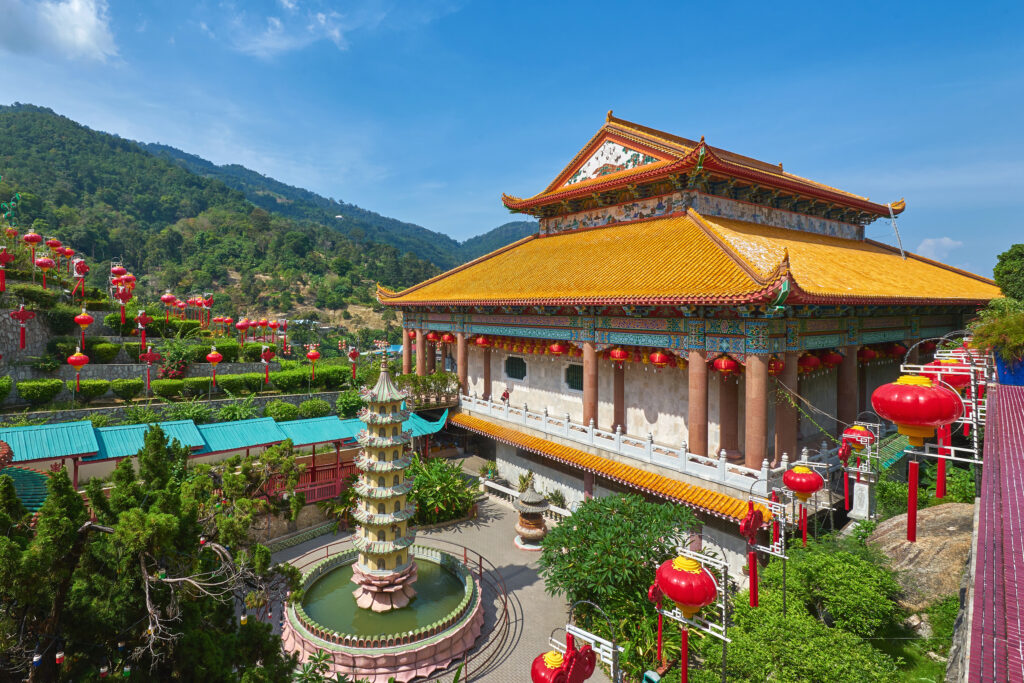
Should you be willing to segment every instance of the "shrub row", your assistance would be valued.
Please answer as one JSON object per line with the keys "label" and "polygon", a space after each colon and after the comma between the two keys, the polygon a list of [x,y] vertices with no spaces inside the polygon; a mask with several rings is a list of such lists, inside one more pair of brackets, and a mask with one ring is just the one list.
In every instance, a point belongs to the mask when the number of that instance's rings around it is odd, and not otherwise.
{"label": "shrub row", "polygon": [[[82,350],[89,358],[91,364],[109,364],[116,358],[121,348],[120,344],[105,341],[101,338],[86,337],[86,348]],[[80,343],[80,338],[75,336],[52,337],[47,344],[47,351],[57,357],[59,361],[63,363],[67,357],[73,354]]]}

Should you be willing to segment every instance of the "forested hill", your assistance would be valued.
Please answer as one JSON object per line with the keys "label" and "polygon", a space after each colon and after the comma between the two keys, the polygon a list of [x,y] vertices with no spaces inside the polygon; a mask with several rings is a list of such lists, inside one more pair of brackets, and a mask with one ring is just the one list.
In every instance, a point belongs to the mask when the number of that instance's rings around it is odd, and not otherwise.
{"label": "forested hill", "polygon": [[[268,212],[252,204],[241,191],[152,154],[140,144],[90,129],[42,107],[18,104],[0,108],[0,199],[5,201],[17,190],[22,197],[17,218],[22,232],[28,227],[64,240],[95,263],[120,255],[137,276],[143,276],[142,291],[156,292],[171,287],[177,294],[207,290],[223,292],[236,302],[240,310],[279,312],[337,308],[348,302],[370,302],[375,281],[400,289],[439,273],[438,265],[383,240],[386,225],[346,234],[312,219]],[[441,261],[446,265],[464,260],[459,252]],[[416,226],[408,226],[436,237],[443,237]]]}
{"label": "forested hill", "polygon": [[488,232],[469,239],[461,244],[461,254],[463,262],[474,259],[517,241],[538,231],[538,223],[531,221],[513,221],[495,228]]}
{"label": "forested hill", "polygon": [[354,239],[390,244],[403,252],[411,252],[434,263],[445,270],[464,262],[461,245],[449,236],[372,212],[353,205],[327,198],[307,190],[286,184],[237,164],[217,165],[200,157],[166,145],[150,143],[142,146],[155,155],[167,159],[196,174],[220,180],[229,187],[241,191],[249,201],[265,210],[292,218],[311,220],[331,227]]}

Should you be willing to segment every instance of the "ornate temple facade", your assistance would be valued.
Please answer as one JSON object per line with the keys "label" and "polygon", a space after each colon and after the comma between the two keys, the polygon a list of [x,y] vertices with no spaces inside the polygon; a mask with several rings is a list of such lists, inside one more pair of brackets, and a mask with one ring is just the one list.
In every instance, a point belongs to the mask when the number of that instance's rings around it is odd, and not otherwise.
{"label": "ornate temple facade", "polygon": [[415,536],[408,526],[416,508],[407,499],[414,483],[404,473],[411,463],[411,456],[407,451],[411,434],[403,430],[403,423],[409,419],[409,411],[402,406],[407,395],[396,387],[390,378],[385,355],[378,380],[374,387],[361,391],[361,397],[366,404],[358,416],[367,428],[356,436],[362,448],[355,460],[361,476],[355,486],[358,496],[352,515],[359,523],[354,544],[360,553],[353,567],[353,581],[359,585],[354,594],[359,607],[379,612],[405,607],[416,594],[412,586],[417,577],[417,569],[409,551]]}
{"label": "ornate temple facade", "polygon": [[414,342],[416,371],[423,374],[434,359],[433,339],[453,334],[455,343],[437,345],[444,356],[452,356],[465,396],[451,423],[493,440],[499,453],[531,454],[534,463],[550,462],[566,486],[575,475],[580,495],[589,495],[605,481],[685,503],[700,512],[734,521],[742,519],[747,491],[777,475],[782,454],[794,460],[804,445],[819,449],[822,435],[868,409],[871,390],[896,376],[902,351],[918,340],[954,331],[1000,291],[989,280],[868,238],[871,222],[892,219],[905,209],[903,201],[884,204],[788,173],[780,164],[770,164],[619,119],[609,113],[604,125],[543,191],[530,198],[502,197],[506,208],[539,218],[538,233],[398,293],[379,288],[379,301],[401,311],[406,330],[403,369],[411,372]]}

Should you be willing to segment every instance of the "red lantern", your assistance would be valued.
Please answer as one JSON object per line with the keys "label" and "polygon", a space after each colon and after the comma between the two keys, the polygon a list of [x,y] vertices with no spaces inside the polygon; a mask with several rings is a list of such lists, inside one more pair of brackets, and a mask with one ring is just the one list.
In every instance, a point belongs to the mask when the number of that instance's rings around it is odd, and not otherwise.
{"label": "red lantern", "polygon": [[120,277],[128,273],[127,269],[120,265],[112,266],[110,270],[111,275],[115,277]]}
{"label": "red lantern", "polygon": [[899,433],[906,435],[913,446],[922,447],[925,439],[934,436],[936,427],[952,423],[963,416],[963,405],[959,396],[947,387],[935,383],[927,376],[903,375],[895,382],[882,385],[873,392],[871,402],[874,409],[881,417],[897,424]]}
{"label": "red lantern", "polygon": [[235,325],[236,330],[238,330],[239,334],[239,340],[240,344],[244,344],[245,333],[249,326],[249,321],[243,318],[243,319],[238,321]]}
{"label": "red lantern", "polygon": [[416,339],[416,331],[414,330],[409,330],[408,333],[408,337],[411,341]]}
{"label": "red lantern", "polygon": [[26,337],[25,326],[27,322],[36,316],[35,312],[25,310],[23,303],[19,308],[19,309],[10,313],[10,317],[18,321],[19,325],[19,349],[25,349],[26,343]]}
{"label": "red lantern", "polygon": [[306,355],[307,359],[309,359],[311,363],[311,381],[315,381],[315,362],[320,358],[320,354],[315,348],[309,351]]}
{"label": "red lantern", "polygon": [[455,343],[457,341],[455,336],[448,332],[447,332],[442,335],[441,339],[442,343],[449,344]]}
{"label": "red lantern", "polygon": [[748,547],[749,603],[751,607],[758,607],[758,569],[756,544],[757,546],[757,534],[764,524],[764,515],[761,509],[755,507],[753,501],[748,501],[748,507],[747,514],[740,524],[740,534],[746,538]]}
{"label": "red lantern", "polygon": [[798,358],[798,368],[800,373],[804,374],[808,374],[818,369],[821,365],[821,360],[815,354],[807,353]]}
{"label": "red lantern", "polygon": [[79,374],[82,368],[89,363],[89,358],[81,352],[81,348],[76,348],[76,352],[67,358],[67,363],[75,369],[76,373],[76,392],[80,390],[79,378]]}
{"label": "red lantern", "polygon": [[920,343],[918,346],[919,351],[923,353],[933,353],[937,347],[936,342],[929,340]]}
{"label": "red lantern", "polygon": [[556,356],[560,356],[568,352],[568,346],[560,342],[556,341],[548,346],[547,349],[550,354]]}
{"label": "red lantern", "polygon": [[803,545],[806,546],[807,534],[807,511],[805,506],[808,499],[824,486],[824,480],[820,474],[803,465],[797,465],[783,474],[783,484],[793,492],[794,496],[801,501],[799,512],[799,525],[802,535]]}
{"label": "red lantern", "polygon": [[211,353],[207,354],[206,358],[207,362],[211,364],[212,368],[212,387],[216,387],[216,366],[223,360],[223,356],[217,351],[215,346],[211,346]]}
{"label": "red lantern", "polygon": [[83,308],[82,313],[74,317],[74,322],[81,327],[81,347],[85,347],[85,330],[94,322],[94,318],[88,314],[85,308]]}
{"label": "red lantern", "polygon": [[168,291],[160,297],[160,301],[165,305],[165,323],[169,321],[169,315],[170,309],[174,304],[176,297],[169,291]]}
{"label": "red lantern", "polygon": [[782,373],[785,368],[785,364],[784,360],[776,357],[771,357],[768,363],[768,374],[771,376],[776,376]]}
{"label": "red lantern", "polygon": [[955,359],[939,359],[926,364],[921,374],[930,379],[935,383],[944,382],[960,393],[971,384],[970,367]]}
{"label": "red lantern", "polygon": [[5,277],[5,269],[8,264],[16,260],[16,256],[8,252],[6,247],[0,247],[0,294],[6,290]]}
{"label": "red lantern", "polygon": [[490,340],[485,336],[482,335],[476,338],[475,343],[478,347],[485,348],[490,346],[491,344]]}
{"label": "red lantern", "polygon": [[62,246],[62,242],[58,239],[54,238],[50,238],[45,241],[45,244],[49,247],[51,251],[55,252]]}
{"label": "red lantern", "polygon": [[[649,594],[654,593],[656,588],[662,594],[674,602],[687,619],[691,619],[701,608],[714,603],[717,598],[717,585],[711,574],[696,560],[685,557],[678,557],[664,562],[657,570],[655,584]],[[681,656],[680,661],[682,682],[687,679],[688,657],[688,628],[684,622],[681,631]]]}
{"label": "red lantern", "polygon": [[665,368],[671,361],[671,356],[659,350],[658,350],[651,353],[648,357],[649,362],[657,368]]}
{"label": "red lantern", "polygon": [[133,298],[132,291],[128,288],[123,286],[118,288],[114,294],[115,298],[120,301],[120,315],[122,326],[126,321],[125,308],[125,304]]}
{"label": "red lantern", "polygon": [[859,363],[865,364],[873,360],[877,357],[877,353],[869,347],[863,347],[857,351],[857,358]]}
{"label": "red lantern", "polygon": [[862,451],[865,447],[869,446],[875,442],[875,436],[871,430],[862,425],[853,425],[842,432],[842,443],[847,444],[854,450],[858,452]]}
{"label": "red lantern", "polygon": [[893,342],[887,345],[886,350],[888,356],[895,359],[902,359],[907,352],[907,347],[899,342]]}
{"label": "red lantern", "polygon": [[46,273],[56,265],[53,259],[48,257],[41,257],[34,260],[35,266],[41,270],[43,274],[43,279],[42,284],[44,289],[46,289]]}
{"label": "red lantern", "polygon": [[31,261],[35,262],[35,253],[36,245],[40,243],[44,238],[33,231],[31,231],[22,237],[23,242],[29,246],[31,251]]}
{"label": "red lantern", "polygon": [[833,350],[829,350],[822,354],[820,359],[821,363],[827,370],[838,366],[844,361],[844,356],[841,354]]}
{"label": "red lantern", "polygon": [[7,227],[5,230],[5,235],[10,239],[17,238],[18,232],[16,228],[11,227]]}
{"label": "red lantern", "polygon": [[728,377],[732,375],[738,375],[740,372],[741,366],[739,362],[725,354],[715,359],[713,363],[713,369],[724,377]]}
{"label": "red lantern", "polygon": [[440,335],[434,331],[429,331],[426,336],[426,341],[433,343],[440,341]]}

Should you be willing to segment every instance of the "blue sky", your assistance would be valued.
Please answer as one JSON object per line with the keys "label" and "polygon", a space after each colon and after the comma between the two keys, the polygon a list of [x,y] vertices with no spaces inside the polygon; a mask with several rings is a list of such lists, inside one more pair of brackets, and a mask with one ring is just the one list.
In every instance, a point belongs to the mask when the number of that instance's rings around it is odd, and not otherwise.
{"label": "blue sky", "polygon": [[[464,239],[512,219],[499,201],[502,192],[526,197],[542,189],[602,123],[609,108],[615,115],[774,163],[783,162],[787,170],[885,202],[906,197],[909,207],[898,222],[906,247],[988,276],[999,252],[1024,239],[1024,41],[1020,40],[1024,6],[1021,2],[696,3],[520,2],[425,0],[143,2],[139,0],[0,0],[0,101],[41,104],[95,128],[135,139],[167,143],[219,163],[238,163],[299,186]],[[870,237],[894,241],[888,220],[868,226]]]}

